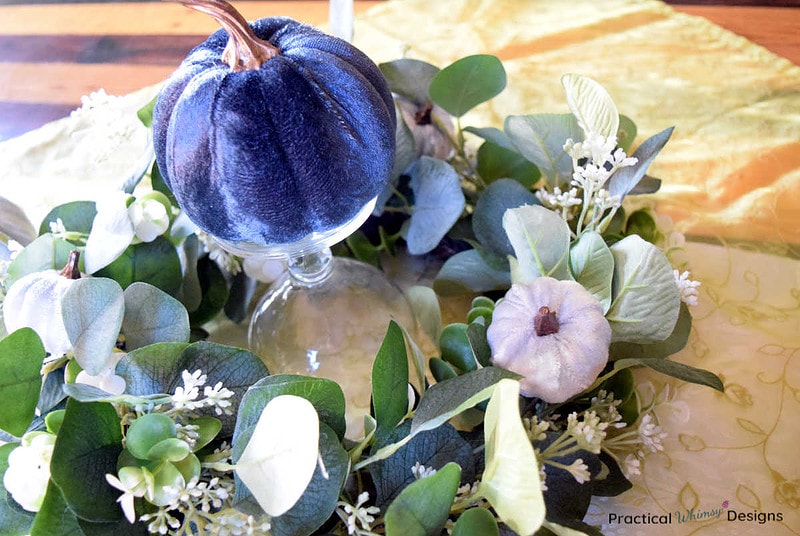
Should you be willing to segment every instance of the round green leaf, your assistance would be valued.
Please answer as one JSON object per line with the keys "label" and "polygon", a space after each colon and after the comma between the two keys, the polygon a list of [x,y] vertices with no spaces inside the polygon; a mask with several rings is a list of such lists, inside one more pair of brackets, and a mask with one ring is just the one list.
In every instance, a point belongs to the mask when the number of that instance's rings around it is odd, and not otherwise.
{"label": "round green leaf", "polygon": [[406,236],[409,252],[414,255],[423,254],[433,250],[460,217],[465,207],[465,199],[461,188],[459,175],[449,163],[423,155],[412,169],[410,186],[414,193],[414,205]]}
{"label": "round green leaf", "polygon": [[490,55],[472,55],[458,60],[440,71],[431,82],[429,92],[433,101],[453,116],[460,117],[476,106],[489,100],[500,93],[506,86],[506,73],[501,61],[497,57]]}
{"label": "round green leaf", "polygon": [[514,180],[527,188],[532,187],[542,175],[538,167],[514,150],[510,150],[490,142],[486,142],[480,146],[477,156],[478,161],[477,168],[480,175],[486,183],[490,183],[502,178],[509,178]]}
{"label": "round green leaf", "polygon": [[472,228],[478,241],[488,250],[497,255],[505,256],[512,255],[514,251],[503,226],[503,217],[507,209],[515,208],[525,205],[540,205],[539,201],[530,190],[515,180],[509,179],[499,179],[488,186],[475,204],[472,220]]}
{"label": "round green leaf", "polygon": [[452,536],[497,536],[499,533],[499,528],[493,515],[489,510],[482,508],[471,508],[463,513],[458,519],[453,529]]}
{"label": "round green leaf", "polygon": [[467,324],[461,323],[455,323],[447,326],[442,330],[439,340],[439,344],[441,353],[441,358],[463,372],[471,371],[479,368],[467,335]]}
{"label": "round green leaf", "polygon": [[163,461],[176,462],[183,460],[191,453],[191,448],[186,442],[180,439],[172,437],[160,441],[152,446],[147,453],[145,459],[157,461],[159,460]]}
{"label": "round green leaf", "polygon": [[153,447],[162,441],[167,439],[176,438],[176,427],[174,422],[167,416],[163,414],[152,413],[141,416],[132,423],[128,430],[126,437],[126,446],[133,456],[140,459],[158,459],[147,457]]}
{"label": "round green leaf", "polygon": [[65,229],[72,232],[77,232],[87,234],[90,232],[96,213],[95,202],[91,201],[73,201],[58,206],[52,209],[44,218],[39,227],[39,234],[42,235],[50,232],[50,223],[56,223],[58,219],[61,219]]}
{"label": "round green leaf", "polygon": [[125,306],[122,327],[126,342],[126,349],[130,351],[150,344],[164,342],[188,342],[190,330],[189,323],[189,316],[182,304],[176,299],[150,284],[139,282],[134,282],[123,292]]}
{"label": "round green leaf", "polygon": [[390,62],[382,63],[378,66],[386,79],[392,92],[408,99],[418,105],[423,105],[430,101],[429,88],[431,81],[440,72],[439,68],[423,61],[409,58],[404,58]]}
{"label": "round green leaf", "polygon": [[192,419],[187,424],[198,427],[197,432],[198,436],[195,441],[193,452],[197,452],[212,441],[219,433],[221,431],[222,425],[220,420],[214,417],[209,416],[205,416]]}
{"label": "round green leaf", "polygon": [[573,165],[571,157],[563,149],[564,144],[568,138],[575,140],[582,139],[583,134],[575,117],[571,114],[535,114],[537,115],[509,116],[505,119],[504,132],[518,152],[531,162],[536,165],[550,186],[561,186],[570,181],[573,171]]}

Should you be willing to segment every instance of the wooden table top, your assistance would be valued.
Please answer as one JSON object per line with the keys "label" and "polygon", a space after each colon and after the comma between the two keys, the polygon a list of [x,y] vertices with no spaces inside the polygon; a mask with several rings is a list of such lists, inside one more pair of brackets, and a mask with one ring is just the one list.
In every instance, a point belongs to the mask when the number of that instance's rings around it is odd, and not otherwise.
{"label": "wooden table top", "polygon": [[[103,87],[110,94],[124,94],[164,80],[176,67],[189,50],[217,28],[216,23],[207,16],[191,11],[176,3],[163,2],[93,3],[18,5],[0,5],[0,49],[3,53],[0,63],[0,141],[23,133],[66,115],[80,105],[80,97]],[[758,44],[800,65],[800,9],[788,7],[766,7],[675,4],[673,8],[688,14],[701,16]],[[322,24],[328,19],[328,4],[327,0],[283,1],[255,1],[234,2],[247,19],[279,15],[286,15],[311,24]],[[373,0],[360,0],[355,3],[356,14],[382,2]]]}

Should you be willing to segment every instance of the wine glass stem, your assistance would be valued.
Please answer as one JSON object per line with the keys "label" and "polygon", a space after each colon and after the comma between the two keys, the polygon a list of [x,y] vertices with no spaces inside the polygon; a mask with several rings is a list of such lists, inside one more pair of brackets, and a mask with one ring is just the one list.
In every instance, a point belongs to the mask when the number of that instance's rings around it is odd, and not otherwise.
{"label": "wine glass stem", "polygon": [[333,255],[330,247],[324,247],[309,253],[290,257],[287,262],[289,274],[293,285],[303,287],[313,287],[325,281],[331,274],[333,267]]}

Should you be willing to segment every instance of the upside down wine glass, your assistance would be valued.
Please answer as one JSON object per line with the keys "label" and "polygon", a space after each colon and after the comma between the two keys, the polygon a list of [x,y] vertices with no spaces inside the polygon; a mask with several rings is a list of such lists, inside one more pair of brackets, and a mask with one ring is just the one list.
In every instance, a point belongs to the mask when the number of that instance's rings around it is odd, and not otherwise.
{"label": "upside down wine glass", "polygon": [[255,256],[285,260],[287,269],[258,300],[252,315],[248,331],[248,343],[251,350],[262,358],[271,374],[283,373],[315,376],[334,380],[342,387],[347,401],[347,437],[359,438],[363,430],[363,416],[369,413],[371,392],[371,365],[386,332],[390,319],[410,328],[415,320],[404,294],[379,270],[371,265],[349,258],[333,256],[330,247],[349,236],[367,219],[375,204],[374,198],[354,218],[335,229],[322,233],[314,233],[294,243],[265,245],[217,240],[220,245],[233,254],[244,257]]}

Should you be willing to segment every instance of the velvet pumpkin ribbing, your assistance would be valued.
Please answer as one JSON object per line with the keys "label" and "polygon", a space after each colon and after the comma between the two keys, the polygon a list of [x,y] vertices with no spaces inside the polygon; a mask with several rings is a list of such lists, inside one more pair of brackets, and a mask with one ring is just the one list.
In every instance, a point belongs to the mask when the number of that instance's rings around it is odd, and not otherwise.
{"label": "velvet pumpkin ribbing", "polygon": [[372,61],[352,45],[288,18],[269,18],[250,23],[256,35],[277,47],[280,53],[255,70],[235,72],[220,58],[229,36],[221,29],[192,51],[168,81],[159,96],[153,114],[153,138],[159,170],[181,206],[193,222],[209,234],[227,240],[271,244],[291,243],[313,232],[326,232],[348,221],[386,186],[393,163],[396,119],[393,100],[382,74]]}

